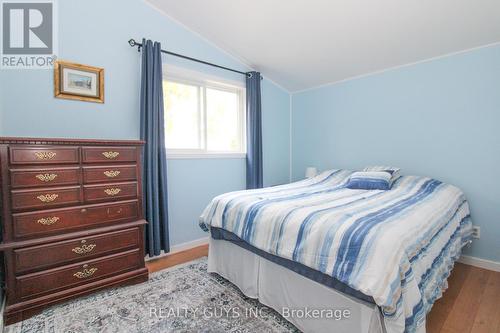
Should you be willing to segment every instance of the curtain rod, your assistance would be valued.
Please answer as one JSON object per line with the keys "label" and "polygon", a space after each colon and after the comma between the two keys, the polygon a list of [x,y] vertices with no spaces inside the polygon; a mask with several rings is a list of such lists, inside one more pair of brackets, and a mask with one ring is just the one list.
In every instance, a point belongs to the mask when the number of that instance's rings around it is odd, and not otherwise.
{"label": "curtain rod", "polygon": [[[252,77],[252,73],[248,72],[244,72],[233,69],[215,64],[209,62],[194,58],[161,49],[161,52],[167,54],[178,57],[188,60],[200,63],[218,68],[230,71],[244,75],[249,78]],[[130,39],[128,42],[131,47],[138,47],[138,51],[140,52],[141,47],[143,47],[142,43],[137,43],[134,39]]]}

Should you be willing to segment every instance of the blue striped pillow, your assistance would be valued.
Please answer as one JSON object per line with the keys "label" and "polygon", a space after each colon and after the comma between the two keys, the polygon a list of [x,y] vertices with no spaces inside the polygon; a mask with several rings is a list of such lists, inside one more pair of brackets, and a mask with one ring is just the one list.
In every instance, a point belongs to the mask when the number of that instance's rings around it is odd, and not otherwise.
{"label": "blue striped pillow", "polygon": [[391,187],[391,182],[392,174],[387,171],[362,171],[360,172],[355,172],[351,175],[346,187],[350,189],[378,190],[389,190]]}
{"label": "blue striped pillow", "polygon": [[385,171],[391,173],[392,176],[390,185],[392,188],[393,183],[399,178],[401,177],[401,169],[396,167],[386,166],[368,166],[370,167],[366,167],[361,171]]}

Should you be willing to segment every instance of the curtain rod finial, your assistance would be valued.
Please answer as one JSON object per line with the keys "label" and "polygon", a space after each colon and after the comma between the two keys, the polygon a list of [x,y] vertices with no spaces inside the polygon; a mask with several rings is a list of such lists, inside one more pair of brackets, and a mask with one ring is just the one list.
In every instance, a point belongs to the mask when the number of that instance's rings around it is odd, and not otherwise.
{"label": "curtain rod finial", "polygon": [[131,47],[134,47],[136,45],[136,41],[134,39],[130,39],[128,42]]}
{"label": "curtain rod finial", "polygon": [[[247,78],[252,78],[253,76],[253,72],[247,72],[245,73]],[[261,80],[263,80],[263,76],[261,75],[259,75]]]}

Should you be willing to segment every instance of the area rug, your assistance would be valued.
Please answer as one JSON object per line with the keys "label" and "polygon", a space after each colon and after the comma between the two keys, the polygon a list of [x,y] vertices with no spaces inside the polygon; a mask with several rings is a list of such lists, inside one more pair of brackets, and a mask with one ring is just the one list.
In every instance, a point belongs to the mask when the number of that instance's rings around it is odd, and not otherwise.
{"label": "area rug", "polygon": [[150,333],[157,332],[190,332],[219,333],[223,332],[242,333],[264,333],[299,332],[295,327],[284,319],[276,312],[252,299],[247,298],[231,283],[215,274],[207,273],[206,257],[194,261],[152,274],[148,282],[132,286],[110,289],[49,308],[40,314],[22,322],[7,326],[4,330],[5,333],[61,333],[100,332],[98,333],[127,332]]}

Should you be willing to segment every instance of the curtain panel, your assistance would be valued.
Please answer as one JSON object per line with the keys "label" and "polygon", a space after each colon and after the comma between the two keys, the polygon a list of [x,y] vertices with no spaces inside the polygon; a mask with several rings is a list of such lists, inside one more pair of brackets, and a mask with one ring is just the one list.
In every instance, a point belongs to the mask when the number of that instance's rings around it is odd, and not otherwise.
{"label": "curtain panel", "polygon": [[148,222],[146,229],[146,253],[150,256],[158,256],[162,251],[169,252],[170,248],[169,239],[167,181],[167,167],[164,125],[164,112],[162,78],[162,70],[161,47],[160,43],[142,39],[142,61],[140,107],[140,133],[141,139],[146,141],[143,156],[143,192],[145,217]]}
{"label": "curtain panel", "polygon": [[248,189],[263,188],[263,169],[262,146],[262,125],[261,102],[261,77],[260,73],[255,71],[250,73],[251,75],[246,77],[246,87],[247,139],[246,175],[246,185]]}

